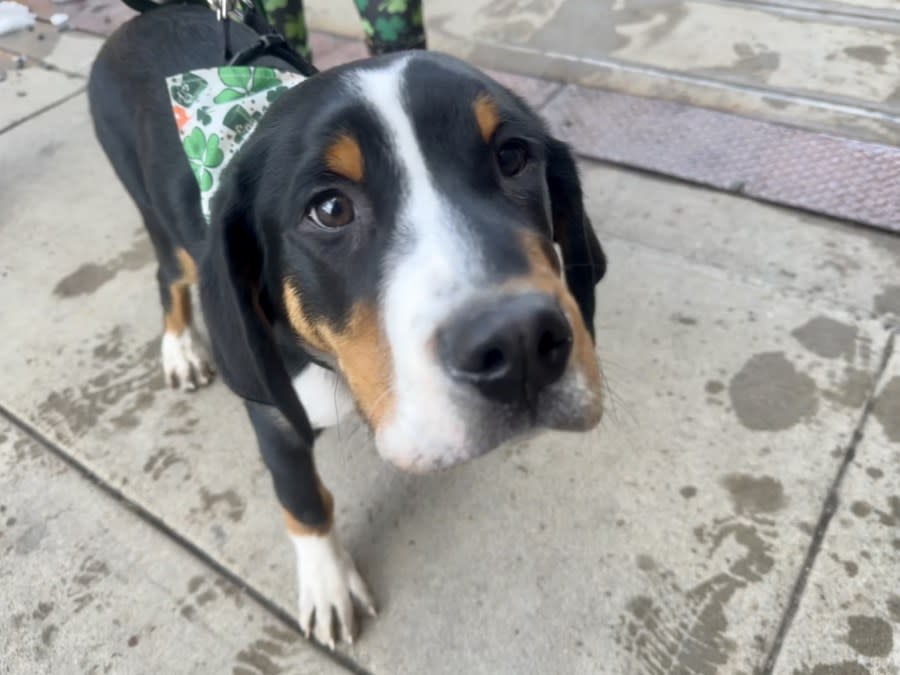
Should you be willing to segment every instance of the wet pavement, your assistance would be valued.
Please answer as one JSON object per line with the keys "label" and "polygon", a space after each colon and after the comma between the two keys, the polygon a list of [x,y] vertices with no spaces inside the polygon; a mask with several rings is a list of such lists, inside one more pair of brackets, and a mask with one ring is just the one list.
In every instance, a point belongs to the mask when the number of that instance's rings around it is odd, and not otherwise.
{"label": "wet pavement", "polygon": [[[650,96],[863,139],[897,144],[900,137],[900,6],[892,0],[852,0],[844,3],[825,0],[555,0],[431,0],[424,3],[430,41],[437,48],[507,70],[643,96]],[[307,4],[312,26],[349,36],[361,34],[356,16],[341,2],[310,0]]]}
{"label": "wet pavement", "polygon": [[[272,491],[240,403],[221,383],[191,396],[167,390],[161,374],[154,259],[137,214],[94,141],[83,92],[83,74],[101,39],[82,30],[54,35],[43,25],[34,33],[0,38],[0,176],[0,295],[6,340],[0,363],[0,581],[0,662],[12,672],[421,673],[520,673],[876,675],[900,673],[900,359],[893,343],[900,320],[900,238],[588,160],[581,162],[588,210],[610,259],[610,273],[598,288],[597,347],[610,389],[610,408],[601,429],[587,435],[545,434],[436,476],[406,476],[382,464],[357,418],[323,435],[316,453],[325,482],[335,494],[338,528],[380,604],[380,617],[366,620],[358,643],[334,656],[305,642],[294,630],[294,562]],[[541,2],[510,4],[504,40],[549,39]],[[498,76],[558,123],[553,101],[564,93],[557,82],[499,72]],[[313,40],[320,66],[360,56],[360,44],[318,32]],[[114,5],[69,3],[101,33]],[[891,14],[874,3],[857,3],[859,13]],[[328,27],[326,10],[311,8],[321,27]],[[22,52],[31,56],[20,71],[12,58]],[[511,20],[529,7],[536,19]],[[428,4],[433,22],[441,3]]]}

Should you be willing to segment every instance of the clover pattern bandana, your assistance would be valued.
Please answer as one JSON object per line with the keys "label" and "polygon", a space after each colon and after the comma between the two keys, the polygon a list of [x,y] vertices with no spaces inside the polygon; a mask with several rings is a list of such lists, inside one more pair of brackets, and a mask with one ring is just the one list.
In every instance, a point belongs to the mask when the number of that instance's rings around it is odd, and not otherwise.
{"label": "clover pattern bandana", "polygon": [[242,66],[228,66],[191,71],[166,78],[166,82],[173,112],[184,150],[200,188],[202,212],[206,220],[210,221],[210,203],[219,183],[222,172],[252,132],[268,108],[281,94],[304,80],[303,76],[266,67]]}

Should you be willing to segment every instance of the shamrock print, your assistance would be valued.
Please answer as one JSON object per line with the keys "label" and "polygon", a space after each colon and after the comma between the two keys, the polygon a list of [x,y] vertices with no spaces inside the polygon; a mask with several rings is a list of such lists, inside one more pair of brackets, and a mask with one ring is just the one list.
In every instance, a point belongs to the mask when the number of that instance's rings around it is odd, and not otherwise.
{"label": "shamrock print", "polygon": [[176,102],[185,107],[189,107],[197,98],[208,85],[207,80],[190,72],[183,75],[180,79],[175,81],[170,88],[170,96]]}
{"label": "shamrock print", "polygon": [[[205,219],[209,222],[209,207],[211,198],[217,190],[222,172],[254,129],[270,105],[287,90],[303,81],[301,76],[265,67],[232,67],[210,68],[172,76],[166,79],[172,106],[172,114],[182,141],[182,146],[200,190],[200,202]],[[180,104],[175,97],[192,100],[190,105]]]}
{"label": "shamrock print", "polygon": [[211,134],[207,138],[200,128],[196,128],[183,140],[183,147],[199,185],[201,191],[207,191],[211,189],[213,184],[213,177],[208,169],[217,168],[224,160],[224,154],[219,147],[219,138],[218,134]]}
{"label": "shamrock print", "polygon": [[254,117],[242,105],[235,105],[224,116],[222,123],[226,128],[234,132],[236,142],[240,143],[248,132],[254,127],[255,121]]}
{"label": "shamrock print", "polygon": [[197,110],[196,115],[197,119],[204,125],[208,125],[211,123],[212,119],[208,110],[206,107],[201,107]]}
{"label": "shamrock print", "polygon": [[217,70],[221,81],[226,87],[212,100],[217,104],[230,102],[243,98],[253,93],[259,92],[281,84],[275,73],[270,68],[259,68],[251,69],[244,67],[222,67]]}

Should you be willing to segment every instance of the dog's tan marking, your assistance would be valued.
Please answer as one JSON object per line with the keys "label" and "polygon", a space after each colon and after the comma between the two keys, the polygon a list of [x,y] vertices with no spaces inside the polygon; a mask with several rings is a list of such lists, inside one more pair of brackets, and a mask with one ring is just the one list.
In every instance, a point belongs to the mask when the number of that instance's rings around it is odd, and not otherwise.
{"label": "dog's tan marking", "polygon": [[495,102],[486,94],[482,93],[475,100],[473,104],[473,108],[476,120],[484,142],[489,142],[500,123],[500,118],[499,111]]}
{"label": "dog's tan marking", "polygon": [[284,280],[283,297],[289,321],[299,338],[310,346],[336,357],[338,368],[345,378],[357,405],[372,427],[377,428],[394,407],[394,398],[392,390],[392,364],[391,353],[380,320],[374,308],[364,302],[354,306],[344,326],[337,330],[325,322],[312,322],[303,309],[301,294],[290,280]]}
{"label": "dog's tan marking", "polygon": [[328,169],[357,183],[362,181],[364,174],[364,162],[361,149],[356,139],[346,133],[341,133],[325,152],[325,163]]}
{"label": "dog's tan marking", "polygon": [[561,274],[558,258],[547,240],[531,232],[525,232],[522,236],[522,245],[529,263],[530,273],[526,278],[519,277],[506,286],[520,290],[537,290],[551,295],[557,299],[572,328],[573,334],[573,342],[572,357],[585,377],[590,390],[599,394],[601,390],[601,379],[599,366],[592,339],[576,301],[568,289]]}
{"label": "dog's tan marking", "polygon": [[198,281],[197,268],[193,259],[184,248],[176,248],[175,253],[181,272],[181,276],[169,286],[171,298],[171,304],[164,316],[164,323],[165,331],[179,336],[184,330],[190,326],[192,319],[192,308],[189,285]]}
{"label": "dog's tan marking", "polygon": [[283,282],[283,300],[288,316],[288,320],[295,332],[302,341],[313,348],[330,353],[328,346],[320,332],[318,326],[309,320],[303,308],[302,296],[296,288],[288,279]]}
{"label": "dog's tan marking", "polygon": [[188,283],[178,281],[170,285],[171,303],[169,310],[165,313],[164,320],[165,331],[179,336],[191,323],[192,313],[190,292]]}
{"label": "dog's tan marking", "polygon": [[175,254],[182,272],[182,276],[180,280],[192,284],[198,282],[198,275],[196,263],[188,252],[182,248],[177,248]]}
{"label": "dog's tan marking", "polygon": [[301,522],[286,510],[284,510],[284,515],[288,532],[293,535],[298,536],[324,536],[329,533],[333,525],[333,516],[334,504],[333,497],[329,490],[318,480],[318,489],[323,502],[326,514],[326,521],[322,524],[313,526]]}

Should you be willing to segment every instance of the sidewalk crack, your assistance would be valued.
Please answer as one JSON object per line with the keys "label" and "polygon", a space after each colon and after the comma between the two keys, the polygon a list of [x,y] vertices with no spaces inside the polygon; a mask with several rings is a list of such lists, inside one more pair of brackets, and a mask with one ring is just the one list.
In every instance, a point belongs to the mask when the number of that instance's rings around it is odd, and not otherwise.
{"label": "sidewalk crack", "polygon": [[771,647],[760,672],[764,675],[773,675],[784,641],[792,626],[793,621],[799,609],[811,573],[815,564],[831,521],[840,503],[839,496],[843,481],[850,465],[854,461],[859,444],[862,440],[877,397],[878,387],[886,373],[900,329],[892,328],[888,335],[874,379],[874,383],[846,449],[841,463],[828,491],[802,566],[794,585]]}
{"label": "sidewalk crack", "polygon": [[[84,479],[102,492],[120,503],[137,517],[217,574],[224,578],[276,619],[298,633],[302,635],[297,619],[240,576],[147,508],[130,498],[103,478],[36,427],[0,403],[0,415],[74,470]],[[308,646],[354,675],[373,675],[350,657],[312,641],[307,641]]]}

